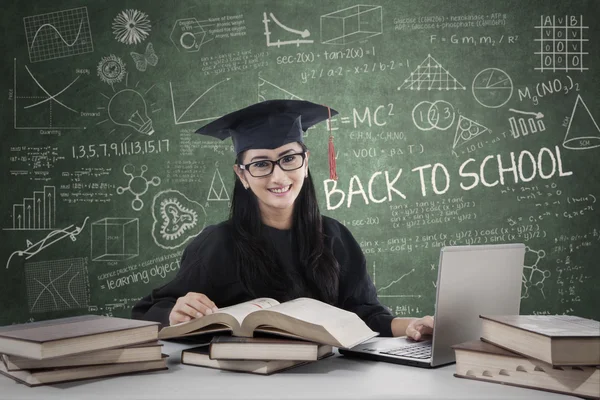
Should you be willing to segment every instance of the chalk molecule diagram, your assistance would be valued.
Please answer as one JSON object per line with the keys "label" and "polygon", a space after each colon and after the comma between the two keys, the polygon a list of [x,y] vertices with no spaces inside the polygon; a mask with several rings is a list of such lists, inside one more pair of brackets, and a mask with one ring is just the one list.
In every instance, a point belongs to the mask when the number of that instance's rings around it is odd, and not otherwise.
{"label": "chalk molecule diagram", "polygon": [[535,287],[540,290],[541,294],[545,299],[545,295],[543,291],[544,287],[544,281],[551,276],[550,271],[541,269],[537,266],[546,254],[544,250],[534,250],[527,246],[525,251],[527,252],[535,254],[536,260],[531,266],[527,265],[524,265],[522,281],[523,283],[521,299],[530,297],[530,288]]}
{"label": "chalk molecule diagram", "polygon": [[131,177],[127,187],[118,187],[116,192],[120,195],[127,191],[128,191],[136,197],[132,202],[132,207],[134,211],[139,211],[143,208],[144,204],[140,197],[144,195],[147,192],[150,185],[157,186],[161,183],[160,177],[154,176],[150,181],[143,176],[148,169],[146,165],[141,166],[139,175],[134,175],[135,167],[131,164],[126,164],[123,168],[123,173]]}

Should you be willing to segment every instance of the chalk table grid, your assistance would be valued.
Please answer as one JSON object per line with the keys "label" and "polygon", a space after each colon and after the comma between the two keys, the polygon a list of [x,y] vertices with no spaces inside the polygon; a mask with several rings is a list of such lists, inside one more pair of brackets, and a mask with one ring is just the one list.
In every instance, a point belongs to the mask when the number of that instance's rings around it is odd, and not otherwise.
{"label": "chalk table grid", "polygon": [[584,55],[590,54],[584,50],[584,43],[589,41],[584,34],[589,27],[583,25],[583,15],[546,16],[541,15],[540,25],[535,27],[540,30],[540,38],[534,40],[540,42],[540,51],[534,53],[540,55],[540,66],[535,68],[535,70],[542,71],[548,70],[557,71],[580,71],[589,70],[584,65]]}

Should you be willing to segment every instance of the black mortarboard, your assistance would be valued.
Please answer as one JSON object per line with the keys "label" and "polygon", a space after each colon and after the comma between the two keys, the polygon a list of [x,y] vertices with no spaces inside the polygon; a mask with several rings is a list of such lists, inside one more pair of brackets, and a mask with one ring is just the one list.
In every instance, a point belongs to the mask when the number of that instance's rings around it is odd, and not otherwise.
{"label": "black mortarboard", "polygon": [[273,149],[289,143],[297,141],[302,142],[303,134],[308,128],[339,113],[325,106],[302,100],[269,100],[251,105],[223,116],[198,129],[196,133],[215,137],[223,140],[231,136],[236,154],[249,149]]}

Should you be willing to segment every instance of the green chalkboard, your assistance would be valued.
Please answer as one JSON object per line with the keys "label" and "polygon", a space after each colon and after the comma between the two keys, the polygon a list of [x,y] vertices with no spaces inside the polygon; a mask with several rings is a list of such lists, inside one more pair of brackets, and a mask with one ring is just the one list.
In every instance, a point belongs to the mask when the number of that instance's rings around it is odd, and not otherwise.
{"label": "green chalkboard", "polygon": [[184,246],[205,227],[226,219],[234,177],[232,144],[194,135],[196,128],[228,112],[259,101],[278,98],[301,99],[327,104],[340,112],[331,122],[339,180],[329,181],[327,156],[328,124],[308,130],[305,140],[311,152],[310,164],[323,213],[344,222],[360,243],[382,302],[398,316],[432,314],[440,248],[447,245],[522,242],[527,245],[522,292],[522,313],[571,314],[600,319],[597,300],[600,223],[597,200],[600,195],[600,74],[600,27],[595,18],[598,1],[463,1],[378,0],[367,5],[350,1],[61,1],[13,1],[5,5],[1,17],[3,58],[1,69],[2,179],[0,274],[0,325],[86,313],[126,316],[136,300],[176,275]]}

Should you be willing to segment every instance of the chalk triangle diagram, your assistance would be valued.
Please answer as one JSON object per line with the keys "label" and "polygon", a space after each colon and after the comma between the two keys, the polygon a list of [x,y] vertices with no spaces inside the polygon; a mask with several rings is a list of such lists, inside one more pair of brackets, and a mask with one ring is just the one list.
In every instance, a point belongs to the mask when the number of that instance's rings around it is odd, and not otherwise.
{"label": "chalk triangle diagram", "polygon": [[270,82],[259,76],[258,79],[258,101],[260,102],[268,100],[280,99],[293,100],[303,100],[303,99],[288,91],[271,82]]}
{"label": "chalk triangle diagram", "polygon": [[491,133],[490,129],[472,120],[461,115],[458,122],[454,139],[453,148],[458,147],[468,142],[478,136],[486,132]]}
{"label": "chalk triangle diagram", "polygon": [[[229,201],[230,199],[225,185],[218,169],[214,173],[213,177],[207,200],[212,201]],[[217,187],[218,185],[218,192],[215,186],[215,181],[218,177]]]}
{"label": "chalk triangle diagram", "polygon": [[582,150],[594,148],[600,146],[600,129],[586,104],[580,95],[578,95],[571,114],[563,143],[563,147],[573,150]]}
{"label": "chalk triangle diagram", "polygon": [[398,89],[423,90],[466,90],[466,88],[461,84],[438,62],[429,54],[426,59],[417,67]]}

